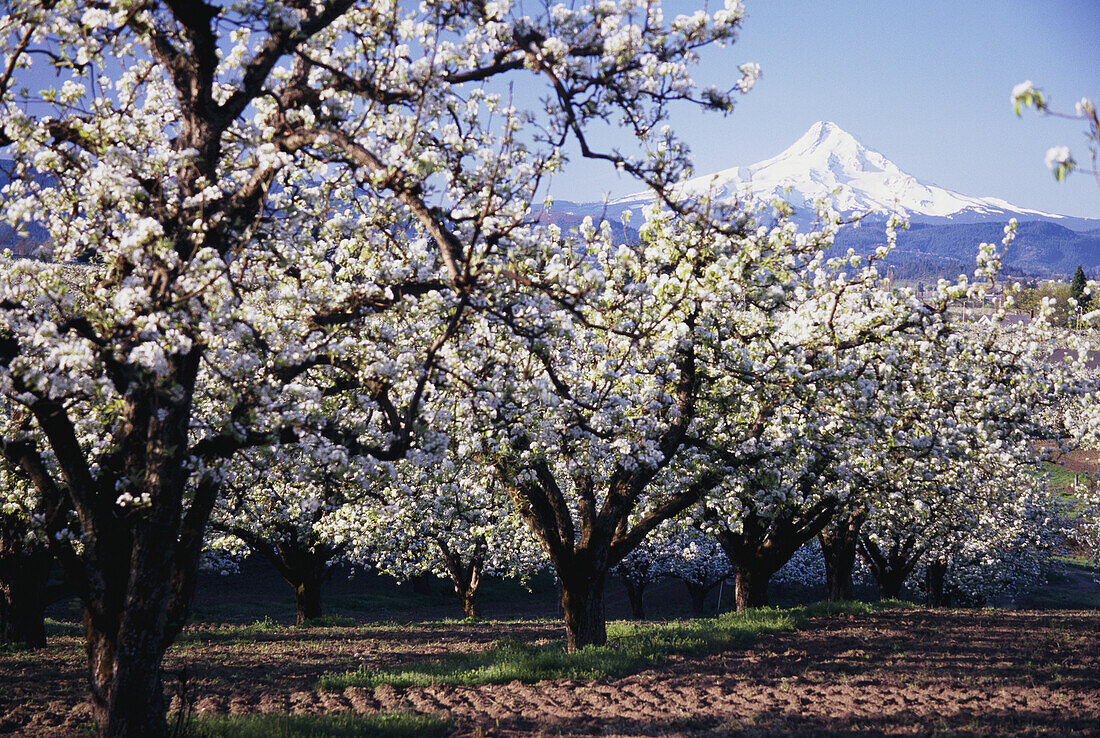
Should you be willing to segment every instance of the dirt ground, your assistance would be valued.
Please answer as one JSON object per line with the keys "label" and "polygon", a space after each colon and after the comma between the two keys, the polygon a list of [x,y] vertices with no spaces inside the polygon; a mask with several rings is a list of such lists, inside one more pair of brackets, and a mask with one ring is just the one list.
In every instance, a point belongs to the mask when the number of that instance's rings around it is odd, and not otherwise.
{"label": "dirt ground", "polygon": [[[561,637],[558,624],[541,622],[465,623],[318,629],[274,629],[269,633],[238,634],[222,626],[192,629],[166,660],[166,685],[178,705],[183,673],[186,698],[197,712],[291,712],[410,710],[446,715],[456,726],[455,735],[517,736],[538,735],[618,736],[911,735],[1100,735],[1100,611],[961,611],[893,610],[869,616],[822,618],[805,631],[767,636],[756,643],[715,654],[672,658],[665,664],[622,679],[585,682],[559,680],[531,685],[516,683],[480,687],[382,688],[319,692],[312,687],[321,673],[424,659],[444,652],[478,649],[503,636],[530,642]],[[32,736],[81,736],[89,712],[84,704],[82,646],[74,627],[71,633],[54,637],[46,651],[0,653],[0,732]]]}

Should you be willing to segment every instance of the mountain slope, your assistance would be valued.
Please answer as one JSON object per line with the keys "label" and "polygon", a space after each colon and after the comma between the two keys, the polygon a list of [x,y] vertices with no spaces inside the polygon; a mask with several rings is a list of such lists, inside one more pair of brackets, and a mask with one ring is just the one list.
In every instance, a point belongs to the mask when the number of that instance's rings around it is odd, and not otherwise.
{"label": "mountain slope", "polygon": [[[952,274],[971,269],[979,242],[1000,242],[1002,225],[1014,217],[1021,223],[1018,240],[1006,257],[1006,264],[1028,273],[1046,275],[1072,272],[1080,263],[1093,274],[1100,272],[1100,219],[1076,218],[1019,207],[997,198],[968,196],[919,179],[907,173],[880,153],[868,149],[834,123],[819,121],[781,154],[749,166],[735,167],[691,179],[678,186],[678,195],[687,200],[705,196],[724,201],[787,201],[795,210],[794,220],[804,227],[814,220],[816,201],[825,200],[842,216],[865,215],[861,228],[843,228],[836,245],[868,253],[885,241],[882,223],[893,212],[910,221],[912,227],[899,236],[899,247],[890,260],[897,266],[919,264],[919,271]],[[588,215],[606,218],[616,226],[624,209],[638,210],[654,198],[646,191],[602,203],[556,203],[549,218],[564,225]]]}
{"label": "mountain slope", "polygon": [[[682,197],[692,199],[705,195],[724,200],[737,198],[770,201],[780,198],[793,206],[803,221],[812,216],[815,202],[824,198],[842,215],[896,213],[912,221],[957,223],[1003,221],[1015,217],[1020,220],[1049,220],[1073,229],[1097,228],[1100,221],[1063,216],[1019,207],[996,198],[967,196],[921,180],[903,171],[882,154],[868,149],[834,123],[819,121],[792,145],[778,155],[749,166],[732,168],[694,178],[682,184],[678,190]],[[652,200],[650,193],[638,193],[608,202],[608,214],[616,214],[629,207],[636,208]]]}
{"label": "mountain slope", "polygon": [[[999,223],[977,223],[946,225],[916,223],[898,233],[898,246],[886,261],[886,266],[894,269],[895,276],[902,278],[952,277],[960,273],[973,271],[979,243],[1000,243],[1003,236],[1003,225]],[[1100,275],[1100,234],[1076,232],[1056,224],[1040,221],[1020,223],[1015,239],[1005,255],[1004,264],[1009,273],[1045,277],[1070,275],[1080,264],[1089,275]],[[842,228],[835,240],[836,248],[843,251],[851,248],[858,254],[869,255],[885,241],[882,227],[864,226],[860,228]]]}

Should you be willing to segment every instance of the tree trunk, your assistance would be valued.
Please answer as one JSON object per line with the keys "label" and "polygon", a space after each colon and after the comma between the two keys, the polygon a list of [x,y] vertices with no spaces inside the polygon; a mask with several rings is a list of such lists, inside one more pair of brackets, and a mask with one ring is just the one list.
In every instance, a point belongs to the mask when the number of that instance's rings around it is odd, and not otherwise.
{"label": "tree trunk", "polygon": [[431,584],[431,579],[430,574],[424,573],[422,574],[417,574],[411,578],[412,587],[415,594],[426,595],[432,595]]}
{"label": "tree trunk", "polygon": [[99,529],[85,550],[85,556],[92,560],[103,581],[85,600],[85,622],[93,717],[100,738],[160,738],[167,735],[166,708],[162,685],[161,662],[170,640],[167,627],[172,565],[172,537],[164,530],[171,511],[154,505],[135,521],[117,520],[116,527],[101,519]]}
{"label": "tree trunk", "polygon": [[645,619],[644,600],[643,596],[646,586],[646,582],[635,583],[626,576],[620,576],[621,580],[626,590],[631,609],[633,619],[640,620]]}
{"label": "tree trunk", "polygon": [[589,645],[605,645],[607,640],[605,612],[603,599],[606,571],[589,572],[590,576],[579,576],[562,579],[562,597],[561,601],[566,629],[567,641],[567,650],[572,653]]}
{"label": "tree trunk", "polygon": [[[143,737],[158,738],[168,735],[161,669],[163,650],[153,645],[145,635],[130,628],[123,638],[97,629],[86,611],[85,617],[89,666],[92,684],[94,718],[101,738]],[[123,617],[124,628],[128,618]]]}
{"label": "tree trunk", "polygon": [[925,577],[926,593],[929,607],[936,608],[943,607],[948,604],[945,594],[945,582],[948,565],[946,559],[938,558],[929,563],[926,568]]}
{"label": "tree trunk", "polygon": [[337,550],[321,544],[298,541],[294,531],[275,542],[246,530],[223,526],[221,529],[236,536],[246,543],[250,550],[270,562],[294,591],[296,610],[296,625],[300,626],[322,616],[322,584],[332,572],[331,563],[337,555]]}
{"label": "tree trunk", "polygon": [[322,584],[330,572],[331,551],[321,545],[312,549],[284,542],[278,545],[279,569],[288,583],[294,588],[296,608],[296,625],[301,626],[322,615]]}
{"label": "tree trunk", "polygon": [[[800,547],[817,535],[829,524],[835,509],[835,500],[824,498],[807,509],[793,509],[773,518],[763,518],[750,508],[742,517],[740,532],[735,532],[722,524],[716,531],[716,537],[733,566],[735,582],[735,605],[737,612],[752,607],[767,606],[767,589],[772,576],[787,562]],[[817,483],[817,474],[807,474],[803,482],[809,486]]]}
{"label": "tree trunk", "polygon": [[706,606],[706,599],[709,593],[724,580],[724,578],[713,582],[700,584],[700,583],[684,580],[685,586],[689,594],[692,608],[692,612],[695,617],[702,617],[708,614]]}
{"label": "tree trunk", "polygon": [[296,624],[300,626],[305,624],[309,621],[322,616],[321,593],[322,577],[306,576],[295,585],[295,596],[297,612]]}
{"label": "tree trunk", "polygon": [[465,576],[457,580],[453,580],[455,592],[466,618],[477,618],[481,616],[479,603],[476,596],[480,585],[481,562],[475,561],[463,570]]}
{"label": "tree trunk", "polygon": [[859,532],[867,514],[862,511],[857,511],[841,518],[836,525],[825,528],[819,534],[819,542],[823,556],[826,582],[826,596],[829,601],[847,601],[853,599],[853,572],[857,551]]}
{"label": "tree trunk", "polygon": [[465,617],[474,619],[481,618],[480,606],[476,597],[476,590],[468,590],[466,591],[457,593],[459,597],[460,601]]}
{"label": "tree trunk", "polygon": [[46,593],[53,557],[47,548],[40,546],[28,547],[10,531],[0,531],[0,643],[10,644],[21,643],[33,649],[45,647],[46,639],[44,620],[44,610],[48,603]]}
{"label": "tree trunk", "polygon": [[445,566],[454,588],[455,593],[466,617],[471,618],[480,618],[480,610],[476,596],[480,585],[480,580],[489,546],[483,535],[475,539],[475,544],[468,563],[464,563],[460,554],[452,549],[444,538],[437,539],[437,544],[443,558]]}
{"label": "tree trunk", "polygon": [[734,562],[735,590],[735,605],[738,612],[755,607],[763,607],[767,605],[767,590],[771,574],[759,566],[755,566],[753,561],[743,562]]}
{"label": "tree trunk", "polygon": [[921,555],[921,551],[916,548],[912,538],[900,543],[895,543],[886,552],[873,541],[865,537],[860,538],[859,552],[868,565],[876,582],[880,599],[894,599],[900,597],[904,585]]}
{"label": "tree trunk", "polygon": [[874,575],[879,593],[880,599],[895,599],[900,597],[904,583],[907,578],[907,573],[888,569]]}

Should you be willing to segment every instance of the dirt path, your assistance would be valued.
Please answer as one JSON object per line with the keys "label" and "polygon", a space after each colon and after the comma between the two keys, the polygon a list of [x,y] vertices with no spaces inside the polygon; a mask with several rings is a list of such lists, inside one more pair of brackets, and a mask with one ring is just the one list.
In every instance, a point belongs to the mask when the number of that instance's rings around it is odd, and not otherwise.
{"label": "dirt path", "polygon": [[[468,687],[350,689],[332,693],[313,691],[312,684],[321,672],[425,658],[425,654],[482,648],[490,640],[504,636],[534,641],[558,636],[557,626],[542,624],[503,624],[491,634],[478,625],[282,632],[240,640],[197,637],[173,652],[167,663],[170,691],[177,690],[179,669],[186,665],[197,712],[297,712],[414,710],[450,716],[460,735],[519,736],[523,735],[684,736],[739,735],[1100,735],[1100,612],[892,611],[871,616],[817,620],[807,631],[769,636],[753,645],[711,655],[673,659],[661,666],[623,679],[595,682],[560,681]],[[87,711],[81,701],[79,645],[73,637],[34,660],[19,654],[0,654],[0,729],[31,735],[78,735]]]}

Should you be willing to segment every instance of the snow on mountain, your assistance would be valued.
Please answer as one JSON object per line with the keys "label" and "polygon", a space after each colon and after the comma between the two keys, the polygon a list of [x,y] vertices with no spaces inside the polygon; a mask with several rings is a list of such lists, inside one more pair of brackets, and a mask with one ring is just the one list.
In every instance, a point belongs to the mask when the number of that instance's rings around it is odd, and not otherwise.
{"label": "snow on mountain", "polygon": [[[778,155],[749,166],[735,167],[695,178],[680,185],[678,192],[683,198],[692,199],[708,194],[717,199],[786,200],[804,220],[813,215],[815,201],[825,199],[842,215],[895,213],[916,222],[965,223],[1005,221],[1013,216],[1020,220],[1046,220],[1074,229],[1096,228],[1100,221],[1069,217],[1021,208],[999,199],[967,196],[918,179],[902,170],[880,153],[868,149],[834,123],[819,121],[792,145]],[[627,208],[636,209],[652,200],[652,194],[645,192],[616,199],[606,203],[589,203],[564,210],[576,213],[617,215]]]}

